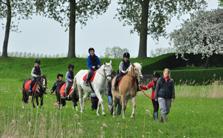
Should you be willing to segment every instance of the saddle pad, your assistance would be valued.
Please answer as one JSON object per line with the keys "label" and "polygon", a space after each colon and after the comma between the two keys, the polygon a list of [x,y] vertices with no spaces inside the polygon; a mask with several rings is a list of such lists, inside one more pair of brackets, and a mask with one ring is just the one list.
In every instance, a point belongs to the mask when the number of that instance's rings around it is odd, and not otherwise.
{"label": "saddle pad", "polygon": [[[65,82],[60,88],[60,96],[64,96],[63,97],[65,96],[65,92],[66,84]],[[68,93],[68,95],[71,95],[73,92],[73,87],[71,87]]]}

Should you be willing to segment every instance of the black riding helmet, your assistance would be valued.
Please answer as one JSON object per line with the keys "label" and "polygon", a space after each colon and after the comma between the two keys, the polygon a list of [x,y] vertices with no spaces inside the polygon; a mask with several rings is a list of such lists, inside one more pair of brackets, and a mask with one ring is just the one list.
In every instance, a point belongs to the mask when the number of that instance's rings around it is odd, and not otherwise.
{"label": "black riding helmet", "polygon": [[35,63],[40,64],[41,63],[40,59],[35,59]]}
{"label": "black riding helmet", "polygon": [[59,74],[61,73],[57,74],[57,78],[62,77],[63,77],[63,74]]}
{"label": "black riding helmet", "polygon": [[91,50],[95,51],[94,48],[89,48],[88,50],[89,54]]}
{"label": "black riding helmet", "polygon": [[129,59],[130,57],[130,56],[129,52],[125,52],[123,55],[123,59],[124,57]]}
{"label": "black riding helmet", "polygon": [[69,64],[68,67],[69,70],[71,68],[74,69],[74,65],[73,64]]}
{"label": "black riding helmet", "polygon": [[161,75],[157,72],[154,72],[153,75],[153,77],[159,78],[160,76]]}

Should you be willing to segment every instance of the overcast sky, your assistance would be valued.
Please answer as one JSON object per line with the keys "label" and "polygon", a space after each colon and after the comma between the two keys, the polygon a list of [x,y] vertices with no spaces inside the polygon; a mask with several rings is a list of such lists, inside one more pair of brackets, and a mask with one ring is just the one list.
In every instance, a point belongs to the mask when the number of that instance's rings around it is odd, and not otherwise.
{"label": "overcast sky", "polygon": [[[117,46],[124,48],[128,48],[132,56],[137,56],[138,52],[139,38],[137,34],[130,34],[131,26],[123,27],[122,22],[120,22],[116,19],[112,19],[116,13],[117,4],[113,1],[106,13],[102,15],[88,21],[86,26],[82,28],[79,24],[77,25],[76,40],[76,55],[86,55],[88,47],[94,47],[99,55],[103,55],[106,47],[110,47]],[[65,32],[65,28],[61,27],[59,23],[53,20],[42,17],[35,16],[30,20],[21,21],[19,25],[19,30],[22,32],[18,33],[13,32],[10,34],[9,47],[9,52],[27,52],[49,54],[67,54],[68,48],[68,32]],[[148,41],[148,49],[147,53],[150,55],[151,50],[162,47],[169,47],[169,40],[165,39],[161,39],[157,42],[149,38]],[[167,27],[167,31],[170,32],[179,27],[183,20],[189,17],[188,15],[184,15],[181,19],[182,20],[172,19],[171,24]],[[217,0],[208,0],[208,10],[217,8],[218,4]],[[4,35],[4,31],[3,28],[0,28],[0,51],[2,51],[2,47]]]}

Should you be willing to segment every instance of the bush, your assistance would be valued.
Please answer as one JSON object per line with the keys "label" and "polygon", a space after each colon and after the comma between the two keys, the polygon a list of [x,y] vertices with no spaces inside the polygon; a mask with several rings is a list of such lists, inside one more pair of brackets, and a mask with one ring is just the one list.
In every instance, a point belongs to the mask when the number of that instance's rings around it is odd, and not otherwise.
{"label": "bush", "polygon": [[[184,68],[189,66],[204,67],[206,63],[206,60],[202,59],[202,57],[201,55],[185,54],[185,56],[184,57],[188,60],[185,60],[180,57],[177,58],[175,54],[173,52],[172,54],[167,54],[162,56],[166,58],[159,58],[161,59],[157,61],[147,65],[143,67],[143,73],[147,74],[151,74],[154,70],[161,70],[165,68],[175,69],[180,68]],[[209,60],[209,67],[222,67],[223,65],[223,60],[219,60],[222,59],[223,59],[223,55],[213,55]]]}
{"label": "bush", "polygon": [[[223,78],[223,68],[214,68],[212,69],[194,69],[176,70],[172,70],[171,72],[171,76],[174,80],[176,84],[180,84],[197,85],[204,85],[209,84],[215,82],[213,81],[222,80]],[[161,73],[163,71],[157,71]]]}

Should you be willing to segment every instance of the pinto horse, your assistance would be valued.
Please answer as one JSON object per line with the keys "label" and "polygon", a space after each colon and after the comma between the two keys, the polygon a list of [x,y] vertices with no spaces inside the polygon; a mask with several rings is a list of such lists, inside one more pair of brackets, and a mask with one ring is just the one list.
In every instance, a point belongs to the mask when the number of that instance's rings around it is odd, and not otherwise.
{"label": "pinto horse", "polygon": [[29,92],[30,86],[32,80],[30,79],[26,80],[26,82],[25,80],[23,84],[22,93],[23,95],[22,100],[24,103],[28,103],[29,96],[32,96],[32,104],[34,109],[36,107],[34,101],[35,98],[36,100],[37,108],[39,105],[39,97],[40,99],[40,106],[44,105],[43,104],[43,96],[46,90],[47,86],[47,80],[45,76],[42,76],[38,78],[36,83],[34,85],[32,89],[32,92]]}
{"label": "pinto horse", "polygon": [[66,83],[64,83],[60,88],[60,89],[56,91],[60,91],[58,92],[56,92],[56,96],[58,97],[59,101],[58,100],[59,109],[64,106],[66,105],[66,101],[71,101],[73,102],[73,106],[74,108],[77,107],[78,96],[75,88],[73,87],[71,87],[68,93],[69,98],[66,97],[65,94]]}
{"label": "pinto horse", "polygon": [[118,90],[116,90],[114,85],[116,77],[112,80],[112,86],[113,104],[113,115],[114,117],[117,113],[116,112],[116,106],[120,103],[122,107],[121,111],[123,119],[124,117],[125,119],[125,111],[127,104],[127,103],[130,98],[132,101],[132,109],[131,118],[134,118],[135,114],[136,103],[135,100],[136,95],[137,91],[137,87],[138,87],[136,82],[138,79],[138,81],[143,77],[141,72],[141,68],[142,68],[140,64],[139,63],[135,63],[131,65],[130,66],[128,69],[128,73],[124,76],[122,78],[119,83]]}
{"label": "pinto horse", "polygon": [[89,86],[87,86],[84,80],[84,79],[86,75],[89,71],[87,70],[80,70],[76,75],[74,78],[74,87],[76,87],[78,91],[80,106],[80,112],[83,112],[84,106],[84,102],[87,97],[90,93],[90,92],[94,92],[99,100],[96,113],[99,117],[99,109],[101,104],[102,114],[103,115],[105,115],[103,101],[101,94],[101,92],[105,90],[106,88],[106,82],[110,80],[111,80],[112,67],[112,63],[110,60],[110,63],[106,63],[101,66],[95,73],[94,79],[91,81]]}

